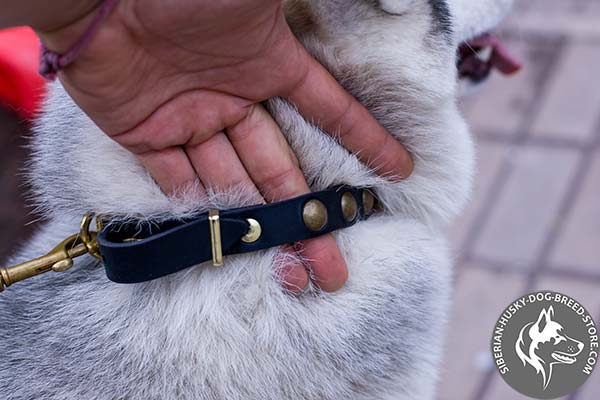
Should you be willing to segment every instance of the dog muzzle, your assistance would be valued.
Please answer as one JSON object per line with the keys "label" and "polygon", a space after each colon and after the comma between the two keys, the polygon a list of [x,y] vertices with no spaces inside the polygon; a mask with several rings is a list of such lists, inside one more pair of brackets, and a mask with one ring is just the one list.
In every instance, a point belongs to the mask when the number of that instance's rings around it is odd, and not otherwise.
{"label": "dog muzzle", "polygon": [[121,222],[117,219],[100,216],[95,216],[98,232],[89,231],[94,214],[86,214],[82,222],[80,232],[67,238],[46,255],[9,268],[0,268],[0,291],[15,283],[50,271],[61,272],[69,270],[73,265],[73,260],[77,257],[89,254],[101,260],[108,278],[113,282],[131,284],[153,280],[212,260],[214,266],[223,266],[223,256],[253,252],[321,236],[334,231],[352,226],[359,221],[368,219],[373,213],[381,209],[379,202],[369,189],[340,186],[275,203],[225,210],[212,210],[186,220],[169,220],[158,223]]}

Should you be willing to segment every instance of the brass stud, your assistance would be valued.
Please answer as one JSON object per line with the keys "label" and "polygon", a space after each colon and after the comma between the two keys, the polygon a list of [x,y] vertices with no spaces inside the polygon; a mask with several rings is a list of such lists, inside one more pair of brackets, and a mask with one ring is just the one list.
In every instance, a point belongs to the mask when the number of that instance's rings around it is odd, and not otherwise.
{"label": "brass stud", "polygon": [[241,240],[245,243],[253,243],[257,241],[260,237],[262,233],[262,229],[260,224],[257,220],[250,218],[246,219],[247,223],[248,221],[249,227],[248,232],[243,236]]}
{"label": "brass stud", "polygon": [[358,205],[356,200],[354,196],[350,192],[346,192],[342,194],[341,202],[341,206],[343,215],[346,222],[350,222],[354,221],[358,213]]}
{"label": "brass stud", "polygon": [[363,207],[365,215],[369,215],[373,212],[375,204],[375,198],[372,193],[367,190],[362,190]]}
{"label": "brass stud", "polygon": [[317,232],[321,230],[326,226],[328,219],[328,215],[327,210],[324,204],[320,201],[316,199],[312,199],[307,202],[304,206],[303,211],[303,221],[306,227],[312,231]]}

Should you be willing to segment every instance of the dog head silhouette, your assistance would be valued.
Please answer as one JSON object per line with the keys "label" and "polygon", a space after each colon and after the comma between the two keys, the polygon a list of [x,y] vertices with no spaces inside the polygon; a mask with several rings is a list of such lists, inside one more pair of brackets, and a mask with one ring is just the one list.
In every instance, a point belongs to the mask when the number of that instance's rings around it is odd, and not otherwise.
{"label": "dog head silhouette", "polygon": [[567,335],[565,329],[559,322],[554,319],[554,308],[551,306],[546,309],[542,309],[537,320],[526,324],[521,330],[515,347],[516,351],[524,366],[528,364],[534,368],[536,372],[542,375],[544,390],[549,384],[552,376],[553,368],[556,364],[561,364],[570,365],[577,361],[576,357],[582,350],[584,346],[582,342]]}

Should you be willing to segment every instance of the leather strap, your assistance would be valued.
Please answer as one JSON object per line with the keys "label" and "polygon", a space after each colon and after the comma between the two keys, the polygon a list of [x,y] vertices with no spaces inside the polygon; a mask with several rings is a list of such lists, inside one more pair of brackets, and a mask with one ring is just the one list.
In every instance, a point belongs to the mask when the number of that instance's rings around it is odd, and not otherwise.
{"label": "leather strap", "polygon": [[[276,203],[220,211],[219,216],[222,253],[226,255],[246,253],[278,246],[320,236],[336,230],[354,225],[359,220],[368,218],[374,208],[372,202],[367,201],[374,198],[368,190],[343,186],[338,186],[323,191],[311,193],[292,199]],[[171,274],[212,259],[211,234],[208,213],[204,213],[193,219],[185,221],[170,220],[159,224],[110,223],[100,232],[97,239],[108,278],[116,283],[137,283],[152,280]],[[317,231],[310,230],[305,223],[303,215],[305,205],[312,199],[319,200],[327,209],[327,221],[324,227]],[[254,243],[246,243],[241,240],[249,230],[249,218],[256,220],[260,225],[262,233]],[[342,199],[345,195],[346,205],[349,198],[347,192],[355,199],[358,210],[354,219],[348,219],[348,210],[345,218],[342,206]]]}

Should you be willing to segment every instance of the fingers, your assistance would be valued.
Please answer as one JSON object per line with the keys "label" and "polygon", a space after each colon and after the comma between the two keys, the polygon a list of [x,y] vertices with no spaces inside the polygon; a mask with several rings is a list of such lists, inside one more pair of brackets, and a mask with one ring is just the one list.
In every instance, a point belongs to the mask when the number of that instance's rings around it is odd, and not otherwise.
{"label": "fingers", "polygon": [[211,91],[200,90],[185,93],[171,100],[162,106],[146,120],[131,130],[110,137],[133,153],[138,154],[154,151],[159,151],[169,147],[185,145],[195,146],[209,139],[217,132],[223,131],[225,127],[233,125],[245,117],[247,109],[251,102],[237,97]]}
{"label": "fingers", "polygon": [[196,172],[192,166],[187,156],[181,147],[176,146],[157,151],[151,151],[136,155],[141,163],[154,179],[164,193],[169,194],[174,194],[179,190],[186,188],[196,182],[197,177]]}
{"label": "fingers", "polygon": [[[166,194],[172,194],[197,180],[197,170],[211,170],[202,160],[204,156],[213,156],[209,151],[201,156],[195,154],[198,150],[198,145],[211,139],[218,132],[242,119],[247,112],[248,101],[235,97],[209,91],[193,91],[181,95],[165,104],[146,120],[132,130],[111,136],[117,142],[130,151],[134,153]],[[240,169],[236,168],[232,171],[238,173],[232,178],[242,181]],[[192,156],[192,161],[181,147],[184,144]],[[214,141],[222,142],[224,135]],[[215,147],[214,143],[206,147]],[[213,182],[218,185],[225,182]],[[218,156],[212,158],[218,161]]]}
{"label": "fingers", "polygon": [[[241,100],[223,95],[194,92],[183,95],[167,104],[142,124],[131,131],[112,137],[118,142],[136,154],[164,192],[169,194],[199,179],[205,186],[221,190],[234,186],[241,185],[254,192],[258,200],[272,202],[299,196],[310,191],[300,170],[296,158],[275,122],[261,105],[247,106]],[[310,261],[316,284],[326,291],[338,290],[347,279],[346,264],[332,236],[326,235],[300,244],[304,256]],[[297,261],[288,263],[279,276],[289,290],[296,292],[302,289],[308,281],[308,276],[303,264]],[[222,130],[227,127],[227,136]]]}
{"label": "fingers", "polygon": [[[298,166],[298,162],[274,120],[262,106],[256,105],[244,120],[227,130],[228,135],[239,157],[251,178],[267,201],[271,202],[294,197],[311,192]],[[332,235],[325,235],[320,237],[302,242],[303,255],[310,261],[315,277],[316,282],[324,291],[334,291],[340,288],[345,282],[347,278],[347,271],[345,262]],[[295,276],[300,273],[300,265],[291,265],[292,272],[288,271],[288,275]]]}
{"label": "fingers", "polygon": [[300,194],[307,193],[309,189],[299,168],[297,159],[291,150],[286,140],[276,124],[266,110],[261,105],[253,105],[246,118],[227,130],[228,136],[236,150],[238,155],[255,183],[267,201],[272,202],[296,196]]}
{"label": "fingers", "polygon": [[248,193],[252,193],[258,202],[265,202],[250,178],[229,140],[223,132],[219,132],[206,141],[198,145],[187,145],[183,148],[187,154],[196,173],[206,188],[212,188],[219,191],[234,187],[241,187]]}
{"label": "fingers", "polygon": [[[187,173],[186,179],[194,179],[198,176],[205,187],[221,191],[234,187],[244,187],[247,192],[254,193],[257,202],[265,202],[249,176],[229,140],[222,131],[207,140],[197,145],[187,145],[182,148],[170,148],[164,151],[145,153],[140,157],[163,190],[167,189],[169,185],[173,183],[173,179],[165,171],[174,168],[179,168]],[[295,258],[290,257],[282,270],[277,271],[284,288],[293,293],[300,293],[308,283],[308,274],[303,264]],[[176,160],[182,155],[181,165],[169,165],[164,163],[172,159]],[[293,251],[291,247],[286,251]],[[186,182],[177,182],[181,185]]]}
{"label": "fingers", "polygon": [[[206,188],[212,188],[216,190],[225,190],[232,187],[244,187],[248,192],[253,192],[258,202],[265,202],[258,190],[250,178],[229,140],[221,131],[207,141],[196,146],[186,146],[185,149],[197,174]],[[284,258],[285,263],[281,269],[276,271],[285,289],[293,293],[300,293],[308,284],[308,274],[303,264],[293,257]],[[293,248],[284,245],[283,252],[292,252]]]}
{"label": "fingers", "polygon": [[361,161],[381,175],[393,179],[400,179],[408,177],[413,169],[413,163],[409,154],[404,147],[393,138],[356,99],[346,92],[328,72],[302,48],[301,51],[306,54],[308,66],[305,74],[295,86],[285,96],[296,105],[303,116],[308,120],[313,120],[329,134],[338,137],[344,147],[356,154]]}
{"label": "fingers", "polygon": [[304,257],[307,259],[310,264],[314,278],[315,284],[325,291],[330,292],[336,291],[344,285],[348,278],[348,270],[344,259],[340,252],[336,242],[332,235],[328,234],[317,238],[305,240],[295,245],[295,249]]}

